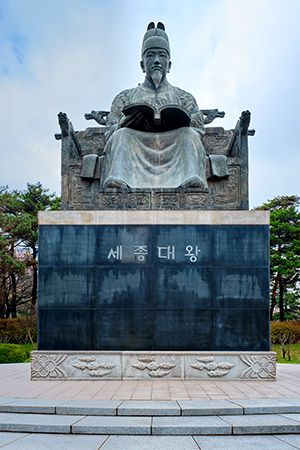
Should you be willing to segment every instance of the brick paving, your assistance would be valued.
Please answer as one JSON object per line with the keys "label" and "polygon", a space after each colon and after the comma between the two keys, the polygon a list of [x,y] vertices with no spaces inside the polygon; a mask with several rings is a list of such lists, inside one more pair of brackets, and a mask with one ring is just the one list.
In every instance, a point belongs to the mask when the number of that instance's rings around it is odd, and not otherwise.
{"label": "brick paving", "polygon": [[80,381],[52,380],[48,381],[30,381],[30,364],[14,364],[0,365],[0,397],[36,398],[47,399],[80,399],[84,400],[93,399],[138,400],[186,400],[209,399],[234,399],[288,397],[300,397],[300,365],[277,365],[277,381],[236,381],[214,380],[205,381],[191,380],[166,380],[168,379],[109,381],[102,380]]}

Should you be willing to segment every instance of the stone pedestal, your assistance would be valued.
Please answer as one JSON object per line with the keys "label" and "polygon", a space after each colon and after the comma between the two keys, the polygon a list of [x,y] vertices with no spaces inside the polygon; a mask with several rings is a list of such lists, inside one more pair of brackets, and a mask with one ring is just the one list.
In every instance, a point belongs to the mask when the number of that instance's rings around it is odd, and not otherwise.
{"label": "stone pedestal", "polygon": [[88,352],[80,351],[34,351],[32,355],[31,379],[68,379],[81,380],[104,379],[118,380],[127,379],[154,379],[158,378],[177,379],[188,379],[211,380],[215,379],[230,380],[274,380],[276,376],[276,352],[163,352],[157,351],[153,352],[107,351],[92,351]]}
{"label": "stone pedestal", "polygon": [[[67,377],[83,378],[96,377],[120,378],[165,376],[173,378],[212,378],[216,376],[233,379],[250,378],[274,378],[274,354],[269,353],[269,217],[266,211],[59,211],[40,213],[39,276],[39,352],[33,354],[33,378],[54,377],[53,373],[62,373]],[[48,373],[46,368],[54,366],[58,369]]]}

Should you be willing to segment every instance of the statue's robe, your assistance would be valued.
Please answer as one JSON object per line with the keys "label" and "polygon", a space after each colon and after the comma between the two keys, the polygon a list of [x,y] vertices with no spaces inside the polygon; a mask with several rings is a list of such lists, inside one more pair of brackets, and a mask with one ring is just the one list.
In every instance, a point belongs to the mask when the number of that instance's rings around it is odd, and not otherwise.
{"label": "statue's robe", "polygon": [[[201,138],[205,131],[202,112],[198,109],[197,103],[192,95],[176,87],[171,86],[165,78],[157,90],[147,78],[145,82],[132,89],[126,90],[117,95],[113,102],[107,122],[108,131],[106,135],[107,142],[104,151],[105,155],[101,162],[101,183],[103,188],[126,185],[131,188],[159,188],[196,187],[200,190],[207,191],[206,166],[206,153],[202,143]],[[137,103],[145,103],[158,108],[169,105],[178,105],[189,113],[191,120],[190,127],[184,127],[169,131],[159,132],[138,131],[134,129],[119,126],[119,122],[123,115],[123,107]]]}

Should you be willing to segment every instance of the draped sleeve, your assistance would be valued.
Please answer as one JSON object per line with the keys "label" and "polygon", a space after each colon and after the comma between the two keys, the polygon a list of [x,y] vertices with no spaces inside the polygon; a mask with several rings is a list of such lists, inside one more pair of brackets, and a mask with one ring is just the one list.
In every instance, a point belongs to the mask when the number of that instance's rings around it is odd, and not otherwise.
{"label": "draped sleeve", "polygon": [[124,107],[130,103],[130,100],[133,89],[127,89],[118,94],[114,99],[112,103],[110,112],[107,118],[106,124],[107,130],[105,134],[106,142],[114,132],[119,129],[119,123],[123,115],[122,111]]}
{"label": "draped sleeve", "polygon": [[176,94],[179,100],[180,105],[190,113],[191,117],[191,127],[200,133],[201,137],[205,133],[204,118],[203,113],[199,109],[196,101],[193,95],[179,88],[176,88],[177,91]]}

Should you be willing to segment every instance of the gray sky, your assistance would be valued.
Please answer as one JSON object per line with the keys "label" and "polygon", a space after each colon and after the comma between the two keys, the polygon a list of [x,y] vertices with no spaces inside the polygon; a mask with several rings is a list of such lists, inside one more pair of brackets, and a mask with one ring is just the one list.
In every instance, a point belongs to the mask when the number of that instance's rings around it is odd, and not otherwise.
{"label": "gray sky", "polygon": [[83,114],[93,109],[109,109],[113,98],[120,90],[136,86],[143,78],[139,65],[141,41],[148,23],[152,21],[163,21],[170,39],[172,62],[172,70],[168,78],[171,83],[192,93],[202,109],[217,108],[226,112],[225,118],[216,120],[213,125],[234,128],[242,110],[250,109],[252,116],[251,128],[256,128],[256,135],[249,138],[250,166],[250,204],[254,207],[277,195],[299,194],[300,163],[298,126],[300,103],[300,26],[300,0],[190,0],[42,0],[0,0],[0,120],[1,142],[0,185],[7,185],[11,188],[25,189],[27,182],[34,183],[39,181],[52,192],[60,193],[60,143],[52,137],[59,129],[57,122],[57,112],[66,112],[73,123],[75,129],[83,129],[93,124],[85,121]]}

